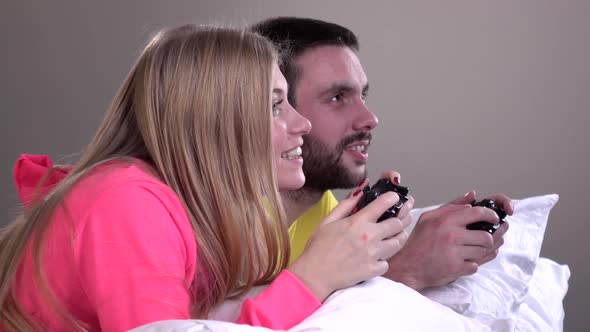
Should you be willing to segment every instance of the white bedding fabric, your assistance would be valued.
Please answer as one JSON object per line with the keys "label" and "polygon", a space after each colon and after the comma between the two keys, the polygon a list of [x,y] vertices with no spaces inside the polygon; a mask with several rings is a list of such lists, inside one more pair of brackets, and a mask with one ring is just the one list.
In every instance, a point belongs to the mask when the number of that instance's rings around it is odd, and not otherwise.
{"label": "white bedding fabric", "polygon": [[[505,242],[496,260],[482,266],[475,275],[460,279],[446,286],[427,290],[421,294],[401,284],[382,278],[375,278],[356,286],[335,293],[311,316],[288,331],[293,332],[332,331],[336,332],[357,331],[495,331],[505,332],[522,331],[563,331],[563,299],[567,291],[570,271],[567,265],[561,265],[539,255],[550,210],[560,198],[554,194],[526,198],[515,202],[515,214],[509,218],[510,228],[504,238]],[[241,301],[233,300],[225,303],[212,313],[211,320],[179,320],[158,322],[134,329],[133,332],[152,332],[169,331],[262,332],[270,329],[227,323],[235,320],[239,314]],[[417,221],[419,214],[436,206],[411,211]],[[248,297],[255,296],[259,289],[252,290]]]}
{"label": "white bedding fabric", "polygon": [[[389,331],[511,331],[499,326],[491,328],[473,318],[469,318],[455,312],[449,308],[428,299],[404,285],[382,278],[375,278],[364,283],[333,294],[320,309],[303,322],[288,331],[291,332],[326,332],[369,331],[374,332]],[[520,310],[514,331],[562,331],[563,315],[562,299],[565,294],[569,270],[548,259],[541,259],[531,281],[533,285]],[[217,320],[169,320],[150,324],[131,330],[135,332],[199,332],[203,331],[218,332],[267,332],[272,330],[266,328],[235,324]]]}
{"label": "white bedding fabric", "polygon": [[[325,301],[323,306],[301,323],[287,331],[292,332],[317,332],[370,331],[374,332],[388,331],[490,331],[490,329],[481,323],[456,313],[447,307],[432,301],[402,284],[378,277],[353,287],[336,292]],[[271,331],[265,328],[255,328],[247,326],[208,320],[179,320],[154,323],[131,331],[139,332],[182,331],[209,331],[254,332]]]}
{"label": "white bedding fabric", "polygon": [[547,258],[540,258],[532,278],[529,284],[529,293],[525,298],[518,311],[518,318],[516,322],[515,331],[563,331],[564,310],[563,305],[563,301],[568,289],[568,282],[570,275],[570,269],[565,265],[561,265]]}
{"label": "white bedding fabric", "polygon": [[[478,273],[471,276],[463,277],[448,285],[426,290],[422,293],[433,300],[443,304],[464,315],[475,319],[499,331],[514,331],[519,318],[521,306],[530,292],[531,280],[538,264],[543,239],[550,212],[559,199],[558,195],[553,194],[526,198],[521,200],[514,200],[514,215],[506,217],[511,229],[504,235],[505,243],[501,248],[496,259],[480,267]],[[547,325],[554,326],[559,325],[553,321],[560,319],[557,313],[551,317],[546,315]],[[563,288],[567,291],[567,278],[564,284],[556,286],[555,293],[560,294]],[[537,273],[537,277],[556,278],[551,273]],[[569,274],[568,266],[562,266],[560,275]],[[534,286],[543,286],[539,282]],[[533,295],[541,295],[539,291]],[[418,213],[430,209],[426,208]],[[558,302],[561,306],[562,299]]]}

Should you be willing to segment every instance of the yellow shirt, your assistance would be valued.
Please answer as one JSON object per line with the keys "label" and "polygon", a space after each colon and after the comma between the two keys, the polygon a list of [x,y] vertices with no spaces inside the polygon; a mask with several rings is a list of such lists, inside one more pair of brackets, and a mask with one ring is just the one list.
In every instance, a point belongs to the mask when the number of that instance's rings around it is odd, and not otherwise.
{"label": "yellow shirt", "polygon": [[295,261],[302,253],[306,245],[308,240],[324,217],[330,213],[339,203],[331,191],[326,191],[323,195],[321,199],[291,224],[288,230],[291,244],[291,255],[289,264]]}

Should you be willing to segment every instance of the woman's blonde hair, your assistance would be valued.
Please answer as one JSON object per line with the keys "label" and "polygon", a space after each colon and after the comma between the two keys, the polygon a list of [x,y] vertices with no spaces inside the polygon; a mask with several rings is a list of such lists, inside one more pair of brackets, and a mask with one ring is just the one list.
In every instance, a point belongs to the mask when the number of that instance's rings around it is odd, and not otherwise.
{"label": "woman's blonde hair", "polygon": [[57,300],[44,276],[41,255],[44,235],[54,210],[76,183],[98,165],[113,160],[139,158],[151,164],[160,179],[178,195],[191,222],[198,248],[197,270],[191,291],[193,298],[191,310],[194,318],[205,318],[212,307],[227,298],[242,295],[253,286],[270,282],[287,264],[289,247],[283,210],[277,190],[277,181],[273,169],[271,133],[271,88],[273,67],[277,60],[276,52],[267,40],[255,34],[230,28],[183,26],[159,32],[147,45],[120,88],[96,134],[67,178],[48,194],[39,198],[12,224],[3,230],[0,240],[0,326],[11,331],[34,330],[40,327],[19,305],[15,297],[15,277],[28,242],[34,239],[33,250],[36,280],[41,282],[43,295],[65,323],[78,330],[84,330],[85,324],[72,317]]}

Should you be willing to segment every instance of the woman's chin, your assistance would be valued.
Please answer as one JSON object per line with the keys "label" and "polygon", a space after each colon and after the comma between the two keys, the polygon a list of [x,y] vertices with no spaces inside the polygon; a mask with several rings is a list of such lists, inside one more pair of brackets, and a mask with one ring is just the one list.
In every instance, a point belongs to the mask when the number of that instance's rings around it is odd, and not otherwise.
{"label": "woman's chin", "polygon": [[279,176],[278,182],[279,190],[280,192],[284,192],[297,190],[303,187],[305,183],[305,177],[301,171],[301,174],[294,174],[282,176]]}

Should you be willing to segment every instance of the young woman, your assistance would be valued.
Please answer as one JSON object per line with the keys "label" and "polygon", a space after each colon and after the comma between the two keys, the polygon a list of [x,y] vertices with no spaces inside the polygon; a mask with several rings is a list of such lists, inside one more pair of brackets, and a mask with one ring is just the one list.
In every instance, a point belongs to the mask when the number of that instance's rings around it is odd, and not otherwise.
{"label": "young woman", "polygon": [[[290,254],[282,208],[277,191],[281,181],[292,187],[303,185],[300,155],[301,136],[309,131],[310,125],[286,103],[286,84],[278,69],[276,52],[266,40],[254,34],[229,29],[186,26],[160,32],[149,42],[117,94],[95,136],[76,165],[66,172],[48,175],[66,175],[60,182],[24,196],[26,207],[24,214],[3,232],[0,242],[0,326],[9,331],[38,330],[123,331],[158,320],[192,318],[206,318],[210,308],[229,298],[242,295],[254,285],[272,283],[262,293],[244,303],[238,322],[278,329],[288,329],[312,313],[331,292],[384,272],[385,260],[396,251],[388,240],[401,230],[395,224],[367,222],[371,229],[345,226],[361,224],[357,220],[374,220],[396,200],[386,194],[377,203],[340,223],[332,223],[321,229],[310,245],[314,252],[302,256],[289,270],[285,269]],[[331,218],[341,219],[348,215],[356,200],[352,198]],[[361,232],[364,240],[362,250],[339,241],[360,237]],[[329,260],[333,269],[315,268],[320,260]],[[23,167],[35,161],[25,159],[18,164]]]}

